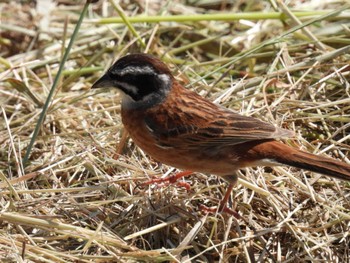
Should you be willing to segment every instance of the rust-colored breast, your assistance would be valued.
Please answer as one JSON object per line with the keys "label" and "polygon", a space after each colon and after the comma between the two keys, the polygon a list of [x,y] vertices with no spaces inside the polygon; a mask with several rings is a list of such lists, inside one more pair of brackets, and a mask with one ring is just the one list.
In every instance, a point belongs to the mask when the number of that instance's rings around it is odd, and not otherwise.
{"label": "rust-colored breast", "polygon": [[122,108],[122,120],[125,127],[129,133],[135,144],[148,154],[158,161],[172,166],[181,169],[217,174],[233,174],[237,167],[236,163],[227,159],[227,152],[217,151],[214,146],[213,150],[209,149],[197,148],[189,145],[189,140],[184,140],[176,135],[181,132],[181,127],[189,127],[187,129],[191,129],[190,127],[202,127],[206,125],[206,119],[214,118],[214,114],[216,105],[203,100],[200,106],[195,104],[200,97],[196,94],[185,89],[176,83],[167,98],[160,104],[145,110],[126,109]]}
{"label": "rust-colored breast", "polygon": [[277,129],[272,125],[250,117],[242,116],[219,106],[186,89],[174,80],[172,89],[164,101],[145,110],[129,109],[122,109],[122,120],[131,137],[138,146],[155,159],[161,162],[177,168],[220,175],[234,174],[239,168],[256,164],[256,160],[250,156],[244,154],[240,149],[248,142],[271,140],[289,134],[287,130]]}

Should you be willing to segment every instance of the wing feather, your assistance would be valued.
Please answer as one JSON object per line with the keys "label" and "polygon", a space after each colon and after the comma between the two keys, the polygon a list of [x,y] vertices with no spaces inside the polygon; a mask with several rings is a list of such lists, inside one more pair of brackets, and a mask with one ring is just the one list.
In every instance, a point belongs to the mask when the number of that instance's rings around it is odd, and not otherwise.
{"label": "wing feather", "polygon": [[[293,132],[284,129],[278,128],[270,124],[251,117],[243,116],[232,111],[212,103],[195,94],[191,95],[197,97],[193,99],[188,95],[186,100],[174,102],[182,105],[181,112],[175,107],[173,103],[156,108],[147,114],[146,112],[145,122],[147,126],[152,132],[158,144],[163,147],[176,145],[175,147],[191,148],[228,146],[240,144],[249,141],[264,139],[275,139],[293,136]],[[201,106],[191,104],[201,102]]]}

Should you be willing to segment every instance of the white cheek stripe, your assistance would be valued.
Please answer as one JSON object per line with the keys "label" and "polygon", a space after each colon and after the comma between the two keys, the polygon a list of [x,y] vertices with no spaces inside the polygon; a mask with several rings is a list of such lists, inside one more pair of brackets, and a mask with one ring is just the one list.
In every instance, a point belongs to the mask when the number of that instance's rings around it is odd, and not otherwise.
{"label": "white cheek stripe", "polygon": [[[116,84],[122,87],[126,90],[127,90],[136,95],[140,92],[139,91],[138,88],[133,85],[129,84],[129,83],[118,81],[116,81]],[[163,83],[163,87],[167,87],[171,84],[170,77],[166,74],[161,74],[157,76]],[[153,94],[149,94],[143,98],[143,102],[145,99],[146,101],[150,98],[148,97],[155,95]]]}
{"label": "white cheek stripe", "polygon": [[138,94],[138,89],[136,87],[125,82],[116,81],[117,86],[121,86],[122,87],[126,90],[127,90],[136,95]]}

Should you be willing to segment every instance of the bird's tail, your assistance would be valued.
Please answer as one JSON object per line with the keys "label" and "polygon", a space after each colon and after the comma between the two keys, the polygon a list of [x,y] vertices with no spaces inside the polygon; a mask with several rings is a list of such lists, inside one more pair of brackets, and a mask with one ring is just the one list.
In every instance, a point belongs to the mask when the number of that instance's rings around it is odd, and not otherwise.
{"label": "bird's tail", "polygon": [[277,141],[267,141],[262,143],[254,145],[251,149],[256,155],[260,155],[260,158],[264,158],[278,163],[295,167],[319,173],[340,179],[350,181],[350,165],[330,158],[317,155],[302,151],[288,146],[284,144]]}

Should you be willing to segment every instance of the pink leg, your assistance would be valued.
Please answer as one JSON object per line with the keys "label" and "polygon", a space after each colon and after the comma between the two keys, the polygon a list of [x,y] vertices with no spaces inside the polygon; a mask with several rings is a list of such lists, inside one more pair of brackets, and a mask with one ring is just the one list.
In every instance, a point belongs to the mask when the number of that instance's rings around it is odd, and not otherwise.
{"label": "pink leg", "polygon": [[239,214],[233,210],[227,207],[227,203],[230,197],[230,195],[232,191],[236,184],[234,183],[230,183],[223,198],[220,202],[220,204],[218,208],[216,207],[207,207],[203,205],[201,205],[201,209],[205,211],[206,212],[212,213],[221,212],[227,213],[237,218],[238,219],[240,218]]}
{"label": "pink leg", "polygon": [[150,180],[143,183],[141,184],[144,186],[152,184],[161,184],[165,183],[167,185],[176,183],[178,186],[186,188],[186,190],[190,191],[190,186],[188,183],[184,182],[177,182],[177,180],[183,177],[189,176],[190,175],[194,173],[191,171],[185,171],[163,178],[154,178]]}

